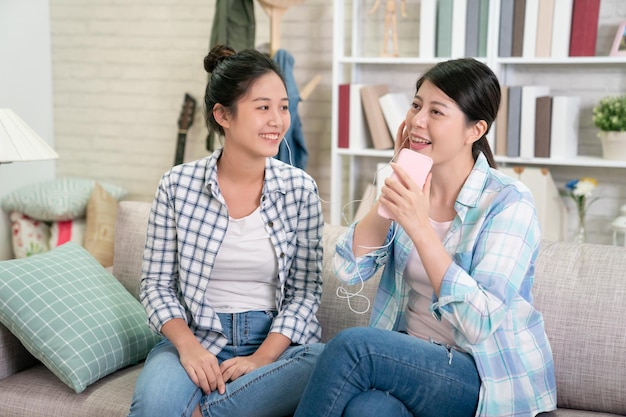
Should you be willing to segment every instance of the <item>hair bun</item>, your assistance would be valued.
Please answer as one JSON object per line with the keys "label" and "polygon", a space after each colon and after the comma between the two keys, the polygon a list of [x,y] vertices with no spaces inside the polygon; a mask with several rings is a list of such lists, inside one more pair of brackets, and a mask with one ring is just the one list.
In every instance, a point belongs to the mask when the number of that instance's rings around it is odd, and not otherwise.
{"label": "hair bun", "polygon": [[208,73],[212,73],[215,69],[218,64],[225,59],[235,54],[235,50],[231,47],[227,45],[219,44],[214,46],[208,54],[204,59],[204,68]]}

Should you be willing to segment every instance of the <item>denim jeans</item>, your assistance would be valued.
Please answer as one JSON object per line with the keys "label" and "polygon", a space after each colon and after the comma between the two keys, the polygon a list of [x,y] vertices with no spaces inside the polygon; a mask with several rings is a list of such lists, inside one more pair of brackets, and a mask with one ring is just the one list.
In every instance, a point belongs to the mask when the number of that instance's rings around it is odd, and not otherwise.
{"label": "denim jeans", "polygon": [[373,416],[380,417],[438,416],[474,417],[478,402],[480,385],[480,378],[471,355],[451,348],[397,332],[365,327],[345,329],[329,341],[319,358],[294,417],[364,417]]}
{"label": "denim jeans", "polygon": [[[207,417],[233,416],[244,417],[279,417],[293,414],[316,361],[323,348],[323,344],[292,345],[273,363],[257,369],[226,384],[226,393],[220,394],[216,391],[206,395],[193,383],[180,363],[177,349],[164,337],[150,352],[137,382],[131,406],[129,417],[187,417],[191,415],[196,406],[200,404],[203,415]],[[266,337],[275,314],[274,312],[253,311],[244,313],[230,314],[218,314],[225,334],[228,339],[228,344],[217,357],[218,363],[235,356],[246,356],[254,353]]]}

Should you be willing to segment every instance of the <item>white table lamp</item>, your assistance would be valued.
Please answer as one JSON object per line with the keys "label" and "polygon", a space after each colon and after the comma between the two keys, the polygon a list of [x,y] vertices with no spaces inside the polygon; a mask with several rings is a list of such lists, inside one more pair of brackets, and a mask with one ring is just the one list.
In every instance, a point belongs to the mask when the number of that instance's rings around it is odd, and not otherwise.
{"label": "white table lamp", "polygon": [[21,161],[33,161],[55,159],[60,156],[31,128],[18,116],[12,110],[5,108],[0,108],[0,164]]}

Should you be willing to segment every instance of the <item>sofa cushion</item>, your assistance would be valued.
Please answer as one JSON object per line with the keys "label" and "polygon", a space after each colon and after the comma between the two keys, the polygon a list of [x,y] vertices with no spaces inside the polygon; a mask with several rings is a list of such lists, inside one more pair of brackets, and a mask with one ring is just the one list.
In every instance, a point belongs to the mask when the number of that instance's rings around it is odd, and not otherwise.
{"label": "sofa cushion", "polygon": [[0,320],[22,343],[34,356],[42,362],[61,380],[79,394],[90,384],[122,367],[142,361],[159,338],[148,328],[146,315],[140,303],[82,247],[70,242],[46,253],[27,258],[0,262]]}
{"label": "sofa cushion", "polygon": [[553,352],[557,385],[557,400],[559,408],[570,408],[626,415],[626,403],[624,399],[626,384],[626,319],[626,248],[614,246],[543,241],[537,261],[534,293],[536,306],[544,316],[546,330]]}
{"label": "sofa cushion", "polygon": [[89,386],[79,395],[70,389],[57,378],[43,365],[36,366],[4,379],[0,380],[0,416],[22,417],[31,416],[48,417],[52,416],[67,417],[126,417],[129,411],[136,380],[142,368],[143,364],[127,367],[103,378]]}
{"label": "sofa cushion", "polygon": [[371,310],[382,270],[364,283],[350,286],[342,284],[335,276],[333,266],[333,257],[337,240],[348,228],[344,226],[325,224],[324,229],[323,288],[321,304],[317,314],[318,319],[322,328],[322,340],[326,342],[342,329],[359,326],[368,326]]}
{"label": "sofa cushion", "polygon": [[119,202],[115,229],[116,231],[115,237],[114,252],[113,274],[136,299],[138,297],[144,249],[146,237],[148,218],[151,206],[150,202],[126,201]]}
{"label": "sofa cushion", "polygon": [[[95,183],[94,179],[70,177],[63,177],[52,180],[36,183],[16,190],[6,195],[2,200],[2,208],[7,212],[17,211],[37,220],[48,221],[61,221],[84,217],[86,213],[86,207]],[[118,200],[126,194],[126,190],[112,184],[100,183],[104,189]]]}

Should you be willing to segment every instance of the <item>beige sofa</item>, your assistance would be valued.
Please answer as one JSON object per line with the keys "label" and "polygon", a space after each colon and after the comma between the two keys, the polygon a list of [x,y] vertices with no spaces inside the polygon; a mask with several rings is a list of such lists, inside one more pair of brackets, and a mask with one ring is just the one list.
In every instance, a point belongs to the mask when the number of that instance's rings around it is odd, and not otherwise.
{"label": "beige sofa", "polygon": [[[559,410],[551,414],[559,417],[602,416],[626,415],[626,249],[609,246],[543,242],[536,270],[536,285],[534,291],[537,306],[543,311],[555,358]],[[29,354],[5,327],[0,325],[0,416],[121,417],[127,414],[140,365],[123,369],[96,382],[80,394],[76,394]],[[149,203],[120,202],[116,231],[114,274],[130,292],[136,295],[138,290],[142,253]],[[345,228],[327,225],[325,230],[324,279],[324,294],[318,315],[323,327],[325,341],[344,327],[367,325],[368,314],[355,314],[348,308],[347,301],[336,296],[337,283],[329,266],[337,238]],[[376,283],[372,280],[366,284],[362,294],[373,300]],[[362,310],[366,305],[362,299],[352,298],[354,310]]]}

